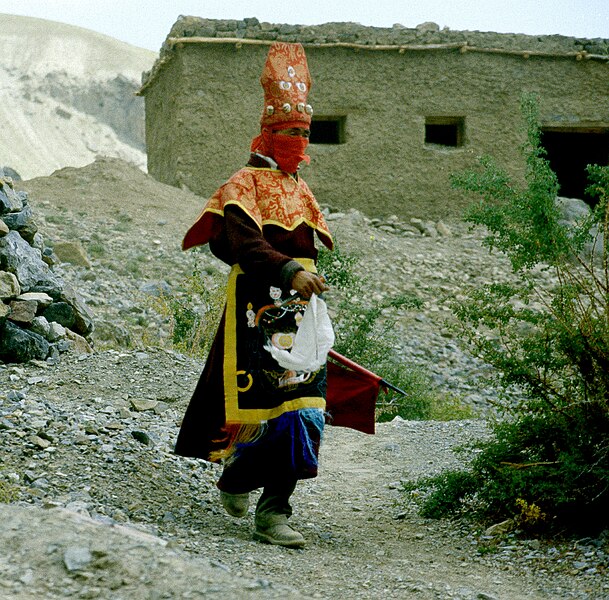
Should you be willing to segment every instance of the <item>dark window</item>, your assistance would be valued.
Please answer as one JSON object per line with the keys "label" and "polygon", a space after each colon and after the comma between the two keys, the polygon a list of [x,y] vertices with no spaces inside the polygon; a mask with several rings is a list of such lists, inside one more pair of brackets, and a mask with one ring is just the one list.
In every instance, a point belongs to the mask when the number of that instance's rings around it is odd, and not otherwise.
{"label": "dark window", "polygon": [[587,164],[609,165],[609,128],[555,128],[549,127],[542,129],[541,142],[546,151],[550,166],[557,176],[559,184],[559,196],[582,199],[592,205],[597,202],[597,198],[593,198],[584,193],[589,184],[586,168]]}
{"label": "dark window", "polygon": [[311,125],[310,143],[315,144],[341,144],[345,143],[345,130],[346,116],[322,116],[313,118]]}
{"label": "dark window", "polygon": [[453,147],[459,147],[464,145],[464,117],[426,117],[425,122],[425,143]]}

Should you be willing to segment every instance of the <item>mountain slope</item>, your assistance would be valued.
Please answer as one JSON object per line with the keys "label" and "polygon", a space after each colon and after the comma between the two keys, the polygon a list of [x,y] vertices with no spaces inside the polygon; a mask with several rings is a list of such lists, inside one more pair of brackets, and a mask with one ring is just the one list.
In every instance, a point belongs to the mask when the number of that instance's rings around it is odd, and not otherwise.
{"label": "mountain slope", "polygon": [[4,124],[0,129],[0,166],[11,166],[25,179],[46,175],[65,166],[82,166],[93,161],[98,154],[118,157],[145,168],[144,124],[143,100],[133,95],[139,86],[141,73],[151,67],[156,56],[154,52],[138,48],[90,30],[45,20],[11,15],[0,15],[0,121]]}

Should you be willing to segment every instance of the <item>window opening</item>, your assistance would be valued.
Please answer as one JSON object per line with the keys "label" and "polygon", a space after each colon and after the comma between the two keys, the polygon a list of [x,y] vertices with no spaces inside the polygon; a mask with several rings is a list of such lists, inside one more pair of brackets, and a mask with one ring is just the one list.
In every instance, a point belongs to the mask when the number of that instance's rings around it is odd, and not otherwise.
{"label": "window opening", "polygon": [[586,168],[587,164],[609,165],[609,128],[570,128],[548,127],[541,130],[541,143],[547,153],[546,157],[557,177],[560,188],[558,194],[563,197],[576,198],[583,200],[592,206],[597,203],[597,199],[588,195],[585,191],[589,183]]}
{"label": "window opening", "polygon": [[425,143],[451,147],[460,147],[464,145],[464,117],[426,117],[425,122]]}
{"label": "window opening", "polygon": [[310,143],[315,144],[343,144],[346,140],[345,132],[346,116],[320,116],[318,117],[313,117],[311,125]]}

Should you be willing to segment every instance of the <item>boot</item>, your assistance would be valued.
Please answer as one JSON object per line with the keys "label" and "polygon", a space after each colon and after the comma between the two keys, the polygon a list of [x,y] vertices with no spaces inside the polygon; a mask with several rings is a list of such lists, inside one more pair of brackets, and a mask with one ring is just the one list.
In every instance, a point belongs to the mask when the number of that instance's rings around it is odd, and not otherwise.
{"label": "boot", "polygon": [[228,514],[235,517],[242,517],[246,515],[249,507],[249,493],[239,494],[231,494],[220,490],[220,498],[222,505]]}
{"label": "boot", "polygon": [[253,537],[254,540],[275,545],[278,545],[290,548],[303,548],[305,545],[305,539],[300,533],[288,525],[288,519],[286,515],[280,514],[258,514],[255,519],[256,528]]}

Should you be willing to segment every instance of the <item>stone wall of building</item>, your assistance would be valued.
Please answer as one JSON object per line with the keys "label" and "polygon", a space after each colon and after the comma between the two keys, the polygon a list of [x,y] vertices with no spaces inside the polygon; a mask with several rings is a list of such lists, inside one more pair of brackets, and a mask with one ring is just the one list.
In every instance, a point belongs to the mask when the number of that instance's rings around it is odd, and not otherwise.
{"label": "stone wall of building", "polygon": [[[235,170],[246,162],[251,138],[258,133],[263,101],[259,78],[269,45],[248,41],[278,39],[304,42],[314,84],[309,99],[315,110],[314,118],[345,119],[344,143],[310,145],[311,165],[302,173],[321,202],[340,208],[355,207],[369,214],[442,218],[458,214],[469,200],[450,188],[449,174],[472,166],[480,155],[491,153],[511,172],[521,176],[523,167],[518,150],[524,138],[519,103],[523,91],[539,94],[542,121],[549,126],[609,128],[607,40],[581,40],[559,36],[539,37],[491,33],[440,31],[431,23],[414,30],[397,27],[390,29],[368,28],[349,23],[311,27],[263,24],[253,20],[219,22],[185,17],[173,26],[154,70],[144,78],[142,92],[146,98],[148,163],[150,173],[163,182],[186,187],[207,197]],[[426,122],[445,118],[463,120],[463,144],[455,147],[425,142]],[[241,38],[242,43],[196,40],[200,38]]]}

